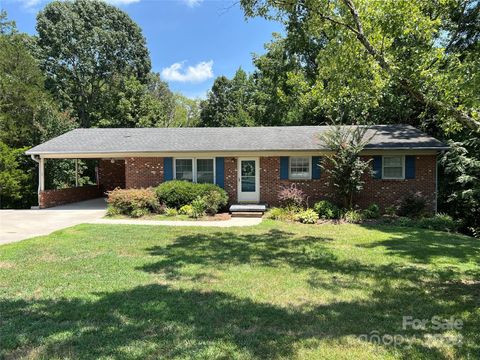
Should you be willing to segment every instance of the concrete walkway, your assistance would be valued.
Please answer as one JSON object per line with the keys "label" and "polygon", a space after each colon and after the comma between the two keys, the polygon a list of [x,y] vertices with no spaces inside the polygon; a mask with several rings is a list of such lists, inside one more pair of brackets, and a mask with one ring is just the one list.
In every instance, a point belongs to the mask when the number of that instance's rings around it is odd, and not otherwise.
{"label": "concrete walkway", "polygon": [[0,245],[18,241],[37,236],[50,234],[53,231],[102,218],[105,214],[106,202],[104,198],[100,198],[56,207],[47,209],[35,210],[0,210]]}
{"label": "concrete walkway", "polygon": [[138,225],[146,225],[179,226],[188,226],[211,227],[236,227],[251,226],[260,224],[262,220],[261,218],[232,218],[228,220],[208,221],[180,221],[158,220],[147,220],[125,219],[98,219],[88,222],[94,224],[115,224]]}

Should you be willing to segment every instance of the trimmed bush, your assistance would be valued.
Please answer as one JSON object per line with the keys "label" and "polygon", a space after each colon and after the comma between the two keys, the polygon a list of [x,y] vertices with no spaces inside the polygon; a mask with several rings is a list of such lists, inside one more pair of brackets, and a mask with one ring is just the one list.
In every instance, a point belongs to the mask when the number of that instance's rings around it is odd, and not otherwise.
{"label": "trimmed bush", "polygon": [[457,231],[458,227],[459,227],[459,223],[450,216],[446,214],[439,213],[434,216],[420,219],[417,223],[419,227],[434,230],[452,232]]}
{"label": "trimmed bush", "polygon": [[[165,203],[168,207],[179,208],[185,205],[191,204],[197,197],[209,196],[212,192],[216,192],[217,194],[211,196],[218,200],[216,204],[217,208],[217,211],[228,203],[228,195],[223,189],[213,184],[197,184],[186,181],[172,180],[173,181],[168,181],[161,184],[155,189],[157,197],[160,203]],[[211,205],[209,209],[213,209],[216,207]]]}
{"label": "trimmed bush", "polygon": [[413,218],[418,218],[424,214],[427,203],[425,198],[421,195],[420,191],[415,193],[411,193],[407,195],[401,199],[400,204],[397,210],[397,215],[399,216]]}
{"label": "trimmed bush", "polygon": [[349,210],[345,212],[343,216],[343,220],[348,223],[359,223],[363,221],[364,219],[363,214],[358,210]]}
{"label": "trimmed bush", "polygon": [[314,204],[314,209],[321,219],[337,219],[340,215],[340,209],[335,205],[329,201],[326,200],[322,200]]}
{"label": "trimmed bush", "polygon": [[378,219],[380,216],[380,209],[378,205],[376,204],[372,204],[366,208],[363,212],[364,217],[367,219]]}
{"label": "trimmed bush", "polygon": [[302,223],[307,224],[315,224],[319,220],[319,216],[317,212],[312,209],[306,209],[296,215],[296,219]]}
{"label": "trimmed bush", "polygon": [[111,210],[109,210],[109,214],[122,214],[135,217],[142,216],[138,214],[147,214],[151,212],[156,212],[160,211],[161,207],[155,194],[155,192],[152,188],[140,189],[121,189],[117,188],[107,193],[108,197],[107,201]]}

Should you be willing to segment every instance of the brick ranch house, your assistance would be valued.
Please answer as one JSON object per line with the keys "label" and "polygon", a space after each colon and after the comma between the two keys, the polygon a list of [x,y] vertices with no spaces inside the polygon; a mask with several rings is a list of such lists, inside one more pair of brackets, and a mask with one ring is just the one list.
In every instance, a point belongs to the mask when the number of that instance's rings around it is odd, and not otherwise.
{"label": "brick ranch house", "polygon": [[[26,153],[39,163],[39,206],[43,208],[98,197],[115,188],[138,188],[154,186],[172,179],[214,183],[226,190],[232,203],[265,203],[271,206],[278,203],[278,194],[282,187],[295,184],[307,194],[310,204],[320,199],[332,199],[334,193],[327,174],[319,165],[328,151],[319,141],[319,134],[327,130],[329,126],[289,126],[285,127],[206,128],[98,128],[73,130],[30,149]],[[410,192],[420,191],[428,199],[430,210],[436,211],[437,168],[437,155],[447,148],[444,144],[413,127],[405,125],[377,125],[369,126],[366,136],[371,139],[361,155],[372,160],[373,176],[365,176],[365,186],[355,200],[361,207],[377,202],[383,209],[391,205]],[[50,159],[67,159],[98,159],[97,174],[97,185],[55,190],[44,189],[44,163]]]}

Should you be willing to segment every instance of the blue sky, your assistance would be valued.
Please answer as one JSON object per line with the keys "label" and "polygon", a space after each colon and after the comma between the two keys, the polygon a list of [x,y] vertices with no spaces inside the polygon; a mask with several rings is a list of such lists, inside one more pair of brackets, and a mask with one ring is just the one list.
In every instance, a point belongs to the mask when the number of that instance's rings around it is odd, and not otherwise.
{"label": "blue sky", "polygon": [[[227,0],[107,0],[128,13],[135,22],[142,28],[152,59],[153,70],[161,73],[173,91],[178,91],[190,97],[204,97],[216,77],[220,75],[231,77],[239,66],[248,71],[253,70],[251,53],[264,53],[263,45],[271,39],[271,32],[282,32],[281,24],[257,18],[246,21],[240,8],[234,1]],[[35,34],[35,15],[49,1],[39,0],[0,0],[0,7],[7,11],[9,19],[15,20],[20,31]]]}

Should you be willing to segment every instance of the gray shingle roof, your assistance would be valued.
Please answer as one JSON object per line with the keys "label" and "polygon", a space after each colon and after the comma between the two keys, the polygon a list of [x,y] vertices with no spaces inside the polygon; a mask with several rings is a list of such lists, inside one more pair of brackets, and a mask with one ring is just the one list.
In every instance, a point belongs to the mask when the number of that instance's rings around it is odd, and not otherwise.
{"label": "gray shingle roof", "polygon": [[[170,152],[265,151],[303,151],[324,149],[319,140],[319,134],[329,129],[329,126],[286,126],[282,127],[210,128],[103,128],[75,129],[28,150],[25,154],[84,154]],[[411,126],[405,125],[375,125],[368,128],[367,136],[375,134],[367,146],[370,149],[445,149],[446,145]]]}

